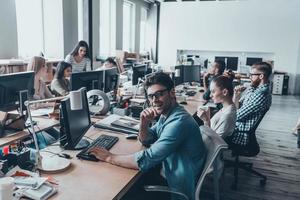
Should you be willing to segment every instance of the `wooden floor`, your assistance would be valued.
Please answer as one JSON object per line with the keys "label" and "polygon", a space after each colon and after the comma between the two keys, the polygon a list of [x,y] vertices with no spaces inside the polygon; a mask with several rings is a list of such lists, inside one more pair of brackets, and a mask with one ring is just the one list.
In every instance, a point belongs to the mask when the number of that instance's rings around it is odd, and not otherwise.
{"label": "wooden floor", "polygon": [[[267,176],[267,181],[266,186],[261,187],[259,183],[259,178],[246,172],[239,170],[239,181],[238,188],[236,191],[229,189],[233,179],[233,169],[226,169],[224,174],[220,182],[220,195],[222,200],[251,200],[255,199],[264,200],[300,200],[300,148],[297,148],[297,137],[290,132],[300,116],[300,96],[273,96],[273,102],[269,111],[261,123],[256,133],[261,151],[255,158],[247,159],[242,159],[253,162],[253,168]],[[213,199],[213,190],[211,178],[209,177],[204,184],[203,191],[200,200]]]}

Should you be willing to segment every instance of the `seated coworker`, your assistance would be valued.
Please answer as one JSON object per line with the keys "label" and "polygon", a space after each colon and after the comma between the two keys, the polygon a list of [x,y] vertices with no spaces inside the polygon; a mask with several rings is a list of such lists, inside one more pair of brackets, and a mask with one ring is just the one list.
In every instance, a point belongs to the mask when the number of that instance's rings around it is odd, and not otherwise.
{"label": "seated coworker", "polygon": [[259,62],[252,65],[250,74],[251,86],[245,91],[245,87],[235,87],[233,99],[237,109],[237,118],[234,132],[231,136],[226,138],[226,140],[230,147],[239,148],[243,148],[249,144],[250,132],[256,124],[256,123],[269,109],[271,105],[272,101],[272,97],[270,91],[270,85],[269,78],[272,73],[272,68],[270,64],[266,62]]}
{"label": "seated coworker", "polygon": [[[32,71],[35,73],[34,80],[34,92],[33,96],[30,97],[30,99],[37,100],[52,98],[53,96],[47,87],[43,79],[46,75],[46,70],[45,61],[44,57],[34,56],[31,60],[27,67],[27,71]],[[57,132],[49,129],[46,133],[45,131],[37,133],[38,142],[39,146],[41,149],[54,142],[55,142],[58,137]],[[35,108],[49,106],[51,105],[44,103],[46,104],[39,104],[35,105]]]}
{"label": "seated coworker", "polygon": [[32,71],[35,73],[34,80],[34,93],[32,98],[35,100],[45,99],[48,98],[52,98],[53,96],[47,87],[43,79],[46,75],[46,71],[47,71],[45,63],[45,59],[43,57],[35,56],[31,59],[31,60],[27,67],[27,71]]}
{"label": "seated coworker", "polygon": [[225,62],[220,60],[216,60],[210,68],[207,73],[204,74],[203,79],[203,83],[204,89],[205,91],[203,95],[203,99],[208,101],[210,98],[210,91],[209,87],[212,80],[217,77],[223,74],[223,73],[225,69]]}
{"label": "seated coworker", "polygon": [[220,103],[222,104],[222,109],[220,110],[210,119],[209,110],[199,109],[197,113],[198,117],[202,119],[205,125],[209,127],[222,137],[225,138],[233,133],[235,127],[236,117],[236,109],[235,105],[232,100],[234,91],[233,92],[233,87],[232,80],[225,76],[220,76],[211,81],[210,88],[211,93],[210,96],[215,104]]}
{"label": "seated coworker", "polygon": [[71,76],[72,70],[72,65],[66,62],[63,61],[58,64],[56,73],[55,74],[54,78],[51,83],[51,90],[58,96],[64,96],[68,94],[70,90],[70,81],[67,79]]}
{"label": "seated coworker", "polygon": [[97,69],[98,70],[109,69],[117,66],[117,63],[115,61],[113,57],[108,57],[105,61],[102,66]]}
{"label": "seated coworker", "polygon": [[[141,143],[148,146],[152,144],[148,149],[142,150],[133,154],[125,155],[120,155],[111,153],[104,149],[94,148],[89,152],[94,155],[99,159],[106,162],[128,168],[138,169],[146,171],[162,163],[165,176],[169,187],[184,193],[192,200],[194,199],[195,188],[197,179],[201,173],[200,170],[204,165],[206,157],[206,149],[202,140],[202,137],[198,126],[189,113],[181,106],[176,101],[174,84],[170,77],[164,73],[158,73],[148,77],[145,83],[145,88],[147,92],[151,107],[147,108],[141,112],[140,123],[139,139]],[[159,114],[160,117],[157,123],[150,128],[149,125]]]}

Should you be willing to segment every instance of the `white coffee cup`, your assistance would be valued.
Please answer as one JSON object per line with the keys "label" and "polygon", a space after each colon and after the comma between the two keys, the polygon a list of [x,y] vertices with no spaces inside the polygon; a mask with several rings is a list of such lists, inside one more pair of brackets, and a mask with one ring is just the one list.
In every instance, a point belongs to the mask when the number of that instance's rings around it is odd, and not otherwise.
{"label": "white coffee cup", "polygon": [[5,178],[0,178],[0,200],[12,200],[13,198],[14,181],[14,178],[10,177],[3,177]]}
{"label": "white coffee cup", "polygon": [[206,105],[202,105],[198,106],[198,109],[196,110],[202,109],[200,110],[208,111],[209,107]]}

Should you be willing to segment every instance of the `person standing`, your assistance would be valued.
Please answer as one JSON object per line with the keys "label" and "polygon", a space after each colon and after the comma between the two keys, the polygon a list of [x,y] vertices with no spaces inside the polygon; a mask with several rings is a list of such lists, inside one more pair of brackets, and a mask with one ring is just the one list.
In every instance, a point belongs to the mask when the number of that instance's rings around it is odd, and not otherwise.
{"label": "person standing", "polygon": [[91,59],[89,53],[89,49],[88,44],[84,41],[82,40],[78,42],[78,43],[70,54],[67,55],[65,59],[65,62],[70,63],[72,66],[73,73],[92,70],[91,69]]}

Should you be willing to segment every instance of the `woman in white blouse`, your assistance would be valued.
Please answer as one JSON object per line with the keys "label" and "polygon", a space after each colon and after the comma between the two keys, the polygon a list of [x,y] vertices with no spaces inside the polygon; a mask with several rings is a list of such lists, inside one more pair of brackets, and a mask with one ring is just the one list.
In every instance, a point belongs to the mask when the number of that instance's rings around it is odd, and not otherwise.
{"label": "woman in white blouse", "polygon": [[88,44],[84,41],[82,40],[78,42],[78,43],[71,53],[66,56],[65,61],[66,62],[71,64],[72,66],[72,71],[73,73],[85,71],[89,71],[91,68],[91,60],[89,54],[89,49]]}
{"label": "woman in white blouse", "polygon": [[210,95],[214,103],[222,103],[223,108],[220,110],[210,119],[209,111],[200,108],[197,113],[198,117],[202,119],[204,123],[204,125],[208,126],[222,137],[224,138],[231,135],[234,131],[236,119],[236,108],[232,100],[234,91],[233,92],[233,88],[232,79],[226,76],[220,76],[212,80],[210,85],[210,89],[211,93]]}

